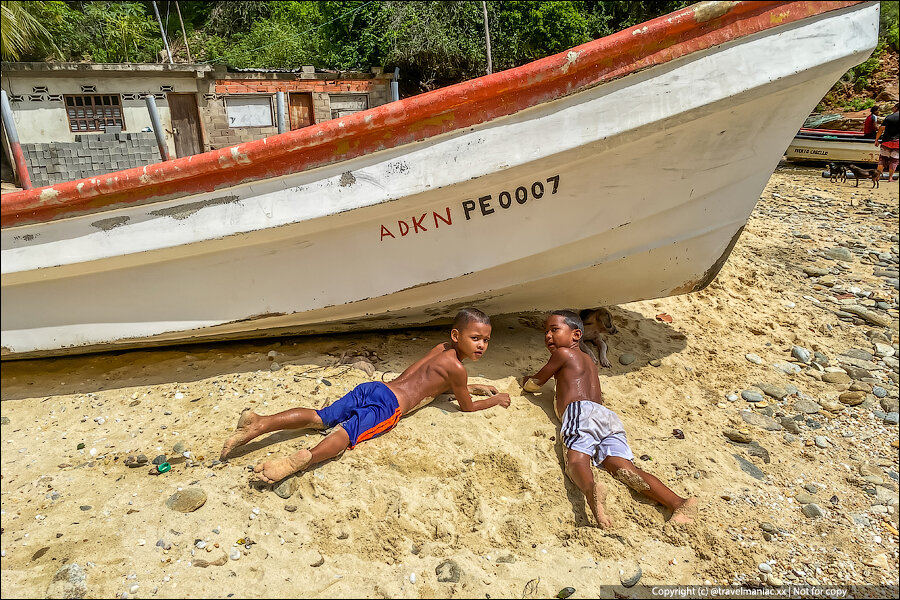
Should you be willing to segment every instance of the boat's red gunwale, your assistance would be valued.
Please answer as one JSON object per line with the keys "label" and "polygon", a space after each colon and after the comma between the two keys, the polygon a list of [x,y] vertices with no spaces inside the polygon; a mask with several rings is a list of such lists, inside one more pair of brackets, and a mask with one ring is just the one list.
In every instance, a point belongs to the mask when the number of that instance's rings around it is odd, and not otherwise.
{"label": "boat's red gunwale", "polygon": [[128,205],[198,194],[243,183],[277,177],[330,164],[465,128],[538,105],[622,76],[761,31],[860,3],[856,1],[806,1],[788,2],[764,1],[739,3],[718,7],[701,3],[558,54],[518,67],[301,129],[232,147],[120,172],[3,195],[0,222],[3,227],[41,222]]}

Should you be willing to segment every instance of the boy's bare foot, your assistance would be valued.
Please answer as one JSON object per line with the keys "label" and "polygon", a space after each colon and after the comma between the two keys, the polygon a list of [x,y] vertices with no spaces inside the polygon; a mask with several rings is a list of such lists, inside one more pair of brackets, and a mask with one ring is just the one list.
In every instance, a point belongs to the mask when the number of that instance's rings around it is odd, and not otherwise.
{"label": "boy's bare foot", "polygon": [[241,414],[234,433],[227,439],[220,453],[220,461],[226,460],[228,455],[233,449],[242,445],[253,439],[256,435],[254,426],[260,418],[250,408],[245,408]]}
{"label": "boy's bare foot", "polygon": [[594,487],[594,498],[595,506],[591,507],[600,528],[605,529],[611,528],[612,524],[611,520],[605,513],[605,506],[608,490],[607,486],[601,482],[595,480]]}
{"label": "boy's bare foot", "polygon": [[257,481],[270,484],[275,483],[305,468],[310,462],[312,458],[312,453],[308,450],[304,449],[287,457],[267,461],[258,465],[254,469],[254,473],[253,478]]}
{"label": "boy's bare foot", "polygon": [[686,524],[692,523],[697,515],[697,499],[692,497],[687,499],[683,504],[674,510],[670,520],[675,523]]}

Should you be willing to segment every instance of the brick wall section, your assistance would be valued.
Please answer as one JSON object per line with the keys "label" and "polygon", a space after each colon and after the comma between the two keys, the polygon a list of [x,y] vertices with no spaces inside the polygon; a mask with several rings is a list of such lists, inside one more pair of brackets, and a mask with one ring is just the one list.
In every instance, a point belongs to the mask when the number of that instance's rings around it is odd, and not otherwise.
{"label": "brick wall section", "polygon": [[277,126],[232,128],[228,124],[224,98],[230,95],[251,95],[262,94],[273,96],[279,91],[288,93],[297,92],[312,94],[314,118],[317,123],[331,119],[330,94],[342,94],[363,93],[368,94],[370,108],[390,102],[390,80],[368,78],[366,79],[346,79],[328,80],[312,79],[282,80],[217,79],[212,89],[218,98],[208,100],[205,107],[201,106],[201,117],[206,125],[208,145],[207,150],[223,148],[277,134]]}
{"label": "brick wall section", "polygon": [[126,169],[161,162],[154,133],[135,132],[131,133],[85,134],[76,135],[76,142],[62,142],[31,144],[21,144],[33,185],[37,187],[101,175]]}

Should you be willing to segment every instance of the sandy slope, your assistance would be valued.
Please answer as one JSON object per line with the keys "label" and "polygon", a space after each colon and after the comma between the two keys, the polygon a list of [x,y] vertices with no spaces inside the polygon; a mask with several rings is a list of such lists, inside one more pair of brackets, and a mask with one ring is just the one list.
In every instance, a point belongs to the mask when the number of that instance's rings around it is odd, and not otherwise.
{"label": "sandy slope", "polygon": [[[464,415],[445,397],[403,419],[396,429],[294,479],[291,498],[248,486],[247,465],[316,443],[318,432],[285,432],[252,442],[226,464],[211,464],[245,405],[265,414],[301,404],[322,407],[368,377],[360,370],[334,365],[342,352],[372,353],[378,376],[398,372],[447,335],[435,329],[180,348],[2,364],[2,596],[43,597],[60,567],[74,562],[85,570],[87,597],[332,597],[548,597],[571,585],[577,597],[646,596],[654,583],[759,582],[759,562],[772,561],[773,582],[897,584],[897,426],[881,423],[879,401],[870,394],[862,405],[813,415],[821,430],[802,423],[796,440],[742,422],[740,410],[754,410],[745,400],[727,401],[726,395],[755,389],[753,383],[791,384],[816,401],[835,400],[847,387],[773,369],[775,363],[788,361],[794,343],[835,358],[851,348],[875,352],[866,332],[886,328],[838,320],[834,291],[805,276],[802,266],[835,267],[819,254],[844,242],[857,251],[836,284],[872,292],[892,305],[893,345],[897,342],[897,292],[874,274],[867,252],[897,252],[898,202],[896,182],[874,190],[827,182],[817,170],[785,168],[774,174],[732,256],[709,289],[691,295],[612,307],[620,332],[609,339],[612,368],[600,372],[608,405],[623,418],[635,454],[653,459],[638,462],[678,493],[700,497],[700,519],[692,527],[666,524],[667,512],[604,475],[611,489],[608,512],[616,523],[609,533],[595,528],[577,489],[563,478],[551,404],[552,384],[541,394],[524,394],[515,379],[540,367],[547,357],[533,314],[495,318],[491,347],[483,361],[467,364],[472,382],[490,382],[514,397],[511,407]],[[122,465],[128,454],[168,454],[182,441],[194,460],[180,458],[169,473],[158,476]],[[165,507],[168,496],[189,485],[204,489],[208,499],[196,512],[180,513]],[[745,429],[771,455],[768,463],[722,437],[725,428]],[[793,497],[812,481],[821,488],[815,496],[826,516],[806,518]],[[196,559],[214,560],[233,550],[238,538],[255,542],[223,566],[196,567]],[[897,388],[882,363],[867,378],[897,398]],[[736,453],[763,470],[765,479],[755,479],[740,468]],[[639,562],[643,578],[629,590],[618,584]],[[796,396],[769,406],[791,417]],[[818,435],[828,437],[827,448],[806,445]],[[626,367],[616,360],[626,352],[638,358]],[[214,551],[194,549],[195,540],[207,540]],[[670,325],[654,318],[661,312],[674,317]],[[759,354],[764,364],[748,362],[746,353]],[[671,436],[673,427],[685,431],[684,441]],[[761,523],[775,526],[767,542]]]}

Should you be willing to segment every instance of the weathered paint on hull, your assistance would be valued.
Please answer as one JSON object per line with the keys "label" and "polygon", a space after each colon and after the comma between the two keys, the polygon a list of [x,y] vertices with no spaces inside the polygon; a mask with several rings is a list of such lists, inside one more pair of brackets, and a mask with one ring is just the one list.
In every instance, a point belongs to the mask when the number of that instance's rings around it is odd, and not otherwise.
{"label": "weathered paint on hull", "polygon": [[5,358],[179,342],[424,324],[451,315],[459,306],[474,304],[491,313],[611,304],[689,292],[707,284],[724,261],[796,127],[841,74],[871,53],[877,34],[877,4],[830,12],[797,24],[737,39],[490,122],[303,172],[192,196],[3,229],[3,349]]}

